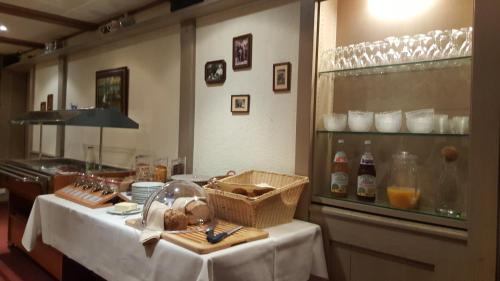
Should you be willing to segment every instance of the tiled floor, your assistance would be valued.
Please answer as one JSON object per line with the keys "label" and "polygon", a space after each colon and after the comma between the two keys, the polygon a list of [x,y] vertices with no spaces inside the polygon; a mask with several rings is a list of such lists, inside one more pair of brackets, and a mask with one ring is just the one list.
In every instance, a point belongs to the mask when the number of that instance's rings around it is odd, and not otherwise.
{"label": "tiled floor", "polygon": [[7,203],[1,201],[0,206],[0,281],[53,281],[57,280],[54,278],[32,261],[29,257],[19,250],[15,248],[9,248],[7,244],[7,226],[8,222]]}

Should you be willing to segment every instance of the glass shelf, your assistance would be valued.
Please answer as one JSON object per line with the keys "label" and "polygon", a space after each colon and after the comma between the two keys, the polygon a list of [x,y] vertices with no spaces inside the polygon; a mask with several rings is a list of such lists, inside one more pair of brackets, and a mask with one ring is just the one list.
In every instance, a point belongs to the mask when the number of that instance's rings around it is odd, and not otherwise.
{"label": "glass shelf", "polygon": [[392,64],[373,66],[362,67],[349,69],[333,70],[322,71],[318,72],[319,76],[328,74],[338,76],[349,76],[372,75],[376,75],[388,73],[419,71],[444,68],[457,67],[470,64],[472,60],[472,56],[465,56],[463,57],[459,57],[442,59],[425,61],[412,62]]}
{"label": "glass shelf", "polygon": [[369,132],[363,132],[341,131],[333,131],[321,130],[317,130],[316,133],[319,134],[328,134],[351,135],[360,135],[383,136],[405,136],[428,137],[467,137],[470,135],[468,134],[453,134],[449,133],[445,134],[431,133],[425,134],[421,133],[401,132],[391,133],[371,131]]}
{"label": "glass shelf", "polygon": [[466,223],[467,223],[464,213],[461,217],[453,217],[440,214],[431,209],[420,208],[416,209],[401,209],[392,207],[386,202],[367,202],[358,200],[355,196],[351,195],[345,198],[338,198],[331,195],[322,194],[313,196],[313,202],[332,206],[358,210],[358,211],[388,216],[427,223],[452,227],[462,229],[467,229]]}

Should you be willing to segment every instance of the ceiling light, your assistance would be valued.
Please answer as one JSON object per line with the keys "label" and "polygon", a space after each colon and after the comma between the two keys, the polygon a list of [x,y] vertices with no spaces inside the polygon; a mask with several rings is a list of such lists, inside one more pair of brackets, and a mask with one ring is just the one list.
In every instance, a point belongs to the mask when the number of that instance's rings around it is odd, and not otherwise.
{"label": "ceiling light", "polygon": [[3,32],[7,31],[8,29],[5,25],[1,24],[0,25],[0,31]]}
{"label": "ceiling light", "polygon": [[427,10],[434,4],[435,0],[368,0],[368,7],[370,14],[380,19],[385,20],[404,20],[418,15]]}

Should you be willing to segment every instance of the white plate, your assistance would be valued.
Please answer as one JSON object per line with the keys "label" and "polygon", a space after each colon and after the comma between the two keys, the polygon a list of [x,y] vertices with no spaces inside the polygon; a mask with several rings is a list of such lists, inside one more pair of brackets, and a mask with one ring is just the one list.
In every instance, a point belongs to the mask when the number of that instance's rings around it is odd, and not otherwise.
{"label": "white plate", "polygon": [[106,210],[107,213],[115,215],[129,215],[141,213],[143,208],[140,205],[136,210],[125,212],[121,212],[114,210],[114,205]]}

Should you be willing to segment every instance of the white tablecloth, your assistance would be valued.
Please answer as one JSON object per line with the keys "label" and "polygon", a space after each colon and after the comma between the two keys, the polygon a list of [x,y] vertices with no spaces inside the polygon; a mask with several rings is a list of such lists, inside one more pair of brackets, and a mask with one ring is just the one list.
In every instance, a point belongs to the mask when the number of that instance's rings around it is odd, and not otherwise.
{"label": "white tablecloth", "polygon": [[[22,241],[23,246],[30,251],[34,248],[37,236],[41,234],[44,243],[52,246],[64,254],[106,279],[123,281],[130,280],[208,281],[214,280],[229,281],[233,280],[244,281],[265,280],[304,281],[309,279],[310,274],[327,278],[327,274],[320,227],[314,224],[296,220],[290,223],[266,229],[270,234],[269,238],[239,245],[227,249],[204,255],[200,255],[163,240],[159,241],[152,253],[148,253],[139,241],[139,231],[124,224],[125,217],[106,214],[106,208],[91,209],[52,195],[44,195],[37,198],[32,209]],[[127,218],[140,216],[136,215]]]}

